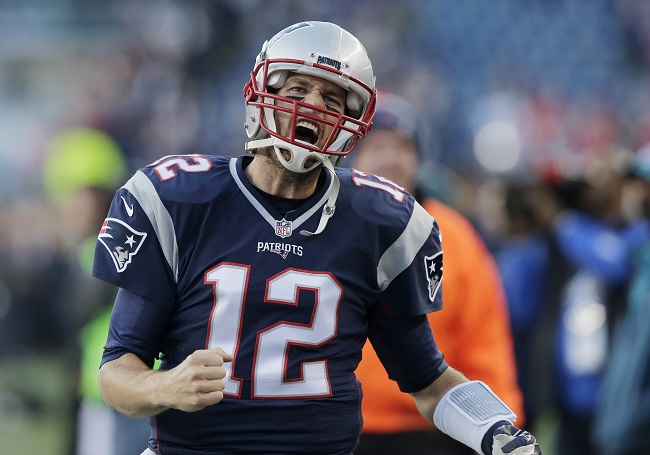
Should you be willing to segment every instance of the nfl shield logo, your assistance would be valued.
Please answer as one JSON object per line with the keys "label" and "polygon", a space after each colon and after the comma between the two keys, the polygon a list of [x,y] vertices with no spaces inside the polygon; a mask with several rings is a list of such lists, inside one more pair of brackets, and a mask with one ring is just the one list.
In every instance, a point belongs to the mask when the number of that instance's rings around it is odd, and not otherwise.
{"label": "nfl shield logo", "polygon": [[284,219],[280,220],[281,221],[276,220],[276,235],[282,238],[285,238],[291,236],[292,232],[292,221],[288,221]]}

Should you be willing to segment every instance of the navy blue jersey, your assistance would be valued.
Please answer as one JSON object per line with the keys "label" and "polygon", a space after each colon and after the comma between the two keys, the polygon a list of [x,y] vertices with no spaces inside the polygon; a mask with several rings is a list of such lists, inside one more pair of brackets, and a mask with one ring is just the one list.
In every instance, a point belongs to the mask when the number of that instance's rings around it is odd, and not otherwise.
{"label": "navy blue jersey", "polygon": [[[441,307],[442,255],[438,225],[406,191],[385,179],[349,169],[335,169],[341,183],[335,210],[323,232],[315,235],[303,235],[315,231],[335,181],[324,168],[323,181],[316,193],[297,209],[283,215],[245,178],[244,167],[249,157],[232,158],[198,155],[168,156],[138,171],[116,194],[99,235],[95,254],[94,275],[143,298],[148,311],[129,311],[122,306],[114,311],[104,362],[112,360],[111,352],[132,351],[151,364],[153,353],[161,353],[162,369],[172,369],[197,349],[221,347],[236,358],[227,365],[225,400],[193,414],[170,409],[153,418],[151,447],[163,454],[298,453],[351,454],[361,429],[360,388],[354,373],[368,334],[389,373],[405,392],[414,392],[427,386],[447,368],[424,315]],[[141,342],[139,333],[160,334]],[[158,312],[162,317],[143,317],[149,311]]]}

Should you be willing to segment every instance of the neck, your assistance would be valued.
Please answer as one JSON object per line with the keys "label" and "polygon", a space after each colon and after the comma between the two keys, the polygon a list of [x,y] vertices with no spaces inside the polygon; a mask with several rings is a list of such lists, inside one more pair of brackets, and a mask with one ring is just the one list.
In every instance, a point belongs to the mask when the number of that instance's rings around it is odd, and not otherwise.
{"label": "neck", "polygon": [[320,166],[309,172],[302,174],[292,172],[282,166],[273,151],[259,150],[245,170],[245,174],[249,180],[255,187],[264,192],[272,195],[288,199],[304,199],[309,197],[316,191],[321,168]]}

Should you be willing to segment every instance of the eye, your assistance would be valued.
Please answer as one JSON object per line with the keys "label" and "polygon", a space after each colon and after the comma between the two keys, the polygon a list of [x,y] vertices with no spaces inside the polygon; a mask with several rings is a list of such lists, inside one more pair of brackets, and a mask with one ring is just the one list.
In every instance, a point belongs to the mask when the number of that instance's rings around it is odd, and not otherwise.
{"label": "eye", "polygon": [[328,110],[340,113],[343,111],[343,102],[340,98],[328,96],[324,96],[324,101]]}
{"label": "eye", "polygon": [[284,96],[288,98],[292,99],[296,101],[303,101],[305,97],[307,92],[305,88],[301,86],[296,85],[288,87],[284,91]]}

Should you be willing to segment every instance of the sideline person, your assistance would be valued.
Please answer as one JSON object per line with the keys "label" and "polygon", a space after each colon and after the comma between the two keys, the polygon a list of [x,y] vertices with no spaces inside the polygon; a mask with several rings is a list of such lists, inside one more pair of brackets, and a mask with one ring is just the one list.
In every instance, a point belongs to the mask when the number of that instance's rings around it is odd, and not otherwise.
{"label": "sideline person", "polygon": [[[445,355],[445,360],[469,378],[484,381],[518,416],[517,425],[524,426],[523,399],[518,385],[512,338],[504,293],[497,267],[486,246],[468,220],[455,210],[425,193],[419,182],[424,149],[419,118],[414,108],[406,99],[384,90],[379,90],[372,131],[357,146],[348,159],[352,168],[387,178],[409,192],[433,217],[439,224],[443,240],[444,256],[444,279],[442,283],[444,310],[428,314],[437,345]],[[410,398],[399,391],[398,385],[390,381],[370,342],[363,347],[363,358],[355,373],[362,384],[363,393],[362,410],[364,421],[363,431],[355,455],[377,455],[398,453],[400,448],[409,447],[409,455],[429,454],[454,455],[472,454],[472,450],[436,430],[432,423],[423,418]],[[499,359],[499,368],[495,368],[495,359]]]}

